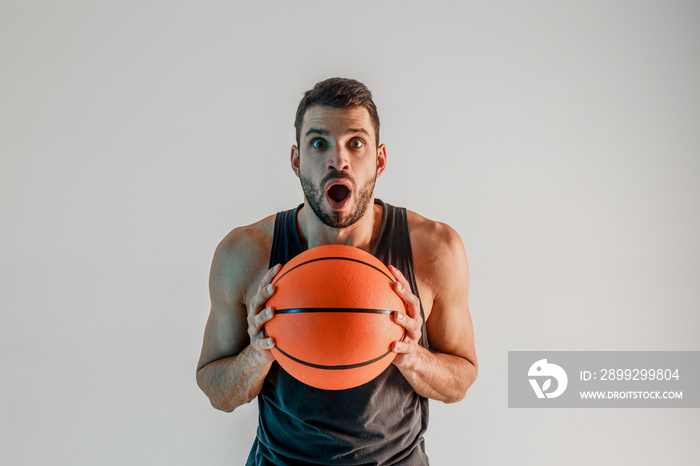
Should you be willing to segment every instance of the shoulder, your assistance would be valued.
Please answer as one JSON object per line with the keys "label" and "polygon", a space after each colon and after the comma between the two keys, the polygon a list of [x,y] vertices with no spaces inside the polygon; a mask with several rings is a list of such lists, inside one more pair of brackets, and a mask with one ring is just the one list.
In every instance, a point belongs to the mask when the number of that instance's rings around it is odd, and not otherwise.
{"label": "shoulder", "polygon": [[441,288],[451,282],[457,277],[468,284],[468,268],[465,247],[459,234],[447,224],[428,219],[414,212],[407,210],[407,218],[414,263],[417,275],[433,290],[436,295],[440,293]]}
{"label": "shoulder", "polygon": [[253,260],[257,262],[260,255],[269,255],[273,237],[275,215],[271,215],[255,223],[248,225],[235,228],[224,237],[217,247],[215,254],[215,258],[229,260],[233,260],[238,263]]}
{"label": "shoulder", "polygon": [[431,259],[440,259],[456,253],[464,254],[464,246],[461,238],[457,232],[447,224],[428,219],[414,212],[407,210],[407,219],[411,241],[414,252]]}
{"label": "shoulder", "polygon": [[273,239],[275,214],[273,214],[255,223],[235,228],[225,236],[216,249],[212,263],[210,278],[210,289],[213,296],[218,296],[222,299],[232,301],[237,299],[242,302],[246,302],[246,296],[253,283],[257,283],[268,269],[269,256]]}

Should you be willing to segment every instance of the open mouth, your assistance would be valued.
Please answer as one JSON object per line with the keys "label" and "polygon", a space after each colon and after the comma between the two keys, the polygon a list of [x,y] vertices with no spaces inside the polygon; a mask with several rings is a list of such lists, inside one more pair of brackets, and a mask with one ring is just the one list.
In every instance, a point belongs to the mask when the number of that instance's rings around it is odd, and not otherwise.
{"label": "open mouth", "polygon": [[338,184],[333,184],[327,188],[326,192],[329,202],[334,209],[339,209],[343,207],[346,202],[349,198],[351,193],[351,189],[344,184],[336,183]]}

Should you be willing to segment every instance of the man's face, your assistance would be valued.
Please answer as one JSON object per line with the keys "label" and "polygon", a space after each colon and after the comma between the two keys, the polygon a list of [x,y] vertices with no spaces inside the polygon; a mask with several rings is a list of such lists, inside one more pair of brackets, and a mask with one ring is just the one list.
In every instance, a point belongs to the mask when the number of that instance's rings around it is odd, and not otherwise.
{"label": "man's face", "polygon": [[375,138],[375,131],[368,112],[364,107],[341,109],[318,106],[313,106],[306,110],[300,137],[300,147],[292,146],[292,167],[299,177],[306,200],[318,218],[325,224],[334,228],[345,228],[357,222],[367,210],[374,198],[374,187],[376,179],[383,171],[386,161],[386,154],[384,145],[378,147]]}

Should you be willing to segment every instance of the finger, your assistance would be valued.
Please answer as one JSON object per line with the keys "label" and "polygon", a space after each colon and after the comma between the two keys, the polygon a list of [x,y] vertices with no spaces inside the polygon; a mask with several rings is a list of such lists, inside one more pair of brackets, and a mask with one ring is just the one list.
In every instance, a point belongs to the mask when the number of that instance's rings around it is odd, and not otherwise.
{"label": "finger", "polygon": [[253,325],[258,331],[262,330],[262,327],[270,320],[274,317],[274,309],[269,306],[253,317]]}
{"label": "finger", "polygon": [[261,290],[270,284],[275,276],[279,271],[281,267],[281,264],[277,264],[269,269],[263,277],[259,285],[258,290]]}
{"label": "finger", "polygon": [[411,291],[411,287],[407,280],[400,270],[390,265],[390,270],[393,274],[396,280],[394,284],[394,288],[397,293],[405,301],[413,295]]}
{"label": "finger", "polygon": [[259,285],[257,294],[252,298],[248,312],[254,315],[260,312],[266,302],[274,293],[276,289],[275,285],[271,283],[272,280],[282,267],[279,263],[268,270]]}
{"label": "finger", "polygon": [[253,345],[261,349],[267,350],[273,348],[276,344],[274,338],[270,337],[269,338],[263,330],[257,334],[255,338],[252,338]]}
{"label": "finger", "polygon": [[410,285],[400,270],[392,266],[389,266],[390,270],[394,275],[396,279],[394,286],[395,291],[404,302],[406,306],[407,314],[413,318],[418,318],[420,315],[420,300],[412,293]]}
{"label": "finger", "polygon": [[396,284],[400,284],[402,288],[406,288],[410,289],[410,285],[405,277],[401,271],[395,267],[390,265],[389,268],[393,275],[396,280],[395,286],[399,286]]}
{"label": "finger", "polygon": [[401,326],[409,330],[414,327],[412,321],[414,320],[410,316],[399,311],[394,311],[394,321]]}
{"label": "finger", "polygon": [[414,319],[409,316],[399,312],[395,310],[394,317],[395,322],[401,326],[405,329],[405,335],[403,339],[405,341],[411,340],[415,341],[419,340],[422,333],[421,328],[421,322],[416,319]]}
{"label": "finger", "polygon": [[274,309],[268,306],[258,313],[256,314],[249,314],[248,319],[248,332],[251,338],[256,337],[263,331],[263,327],[268,321],[274,317]]}
{"label": "finger", "polygon": [[396,353],[409,353],[414,351],[416,346],[415,341],[411,339],[407,338],[402,341],[398,341],[393,343],[392,351]]}
{"label": "finger", "polygon": [[249,311],[249,315],[256,315],[264,308],[267,301],[274,293],[276,289],[275,285],[271,284],[268,284],[262,289],[252,298]]}
{"label": "finger", "polygon": [[262,338],[258,340],[260,348],[265,349],[271,349],[275,347],[275,343],[274,339],[270,337],[271,338]]}

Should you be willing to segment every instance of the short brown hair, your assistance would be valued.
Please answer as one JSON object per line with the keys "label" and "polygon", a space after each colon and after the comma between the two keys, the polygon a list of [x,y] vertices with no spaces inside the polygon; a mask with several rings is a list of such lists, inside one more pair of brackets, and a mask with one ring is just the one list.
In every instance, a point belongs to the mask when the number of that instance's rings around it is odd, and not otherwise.
{"label": "short brown hair", "polygon": [[376,142],[379,146],[379,130],[380,124],[377,110],[370,91],[365,85],[358,81],[353,79],[334,77],[317,83],[314,88],[306,92],[300,102],[296,114],[295,124],[297,145],[299,146],[303,120],[307,109],[315,105],[336,108],[342,108],[363,107],[367,109],[375,130]]}

